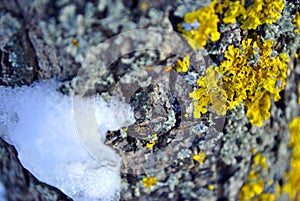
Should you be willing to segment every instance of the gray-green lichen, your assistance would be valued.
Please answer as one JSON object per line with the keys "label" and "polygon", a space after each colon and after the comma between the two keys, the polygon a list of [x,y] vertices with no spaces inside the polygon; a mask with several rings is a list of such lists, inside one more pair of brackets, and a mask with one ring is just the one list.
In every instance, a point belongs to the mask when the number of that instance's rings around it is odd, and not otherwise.
{"label": "gray-green lichen", "polygon": [[[135,169],[135,174],[122,173],[123,183],[121,200],[159,200],[163,197],[172,200],[215,200],[222,199],[237,200],[239,191],[246,179],[255,155],[260,152],[267,160],[268,170],[260,170],[259,177],[265,181],[273,180],[274,184],[269,187],[268,191],[273,192],[281,177],[288,166],[286,159],[290,152],[287,147],[289,136],[287,125],[299,112],[295,82],[299,84],[299,65],[289,69],[288,78],[283,100],[278,103],[272,103],[271,119],[265,122],[262,128],[252,127],[245,116],[246,109],[242,104],[226,114],[224,119],[214,121],[214,116],[206,115],[199,120],[193,120],[192,101],[189,96],[198,78],[204,74],[207,67],[211,65],[215,66],[224,60],[224,53],[229,45],[239,46],[243,38],[248,34],[254,37],[256,33],[241,30],[239,23],[218,25],[222,38],[217,44],[209,42],[205,48],[191,55],[191,64],[187,73],[177,73],[174,68],[168,71],[164,68],[176,65],[177,59],[192,51],[179,45],[169,37],[157,32],[148,37],[144,34],[131,36],[130,40],[135,42],[134,46],[144,50],[127,53],[129,40],[120,38],[106,48],[102,56],[97,55],[97,45],[120,33],[140,28],[162,28],[168,30],[176,30],[179,17],[181,21],[186,13],[207,5],[212,1],[139,1],[135,3],[130,1],[104,1],[36,0],[34,1],[5,1],[0,11],[1,85],[29,84],[34,80],[55,77],[60,80],[59,86],[63,93],[86,95],[99,93],[108,100],[111,94],[131,103],[135,110],[136,119],[141,120],[132,127],[125,128],[107,135],[106,142],[114,148],[123,158],[125,167]],[[0,148],[3,167],[1,178],[6,186],[16,185],[16,189],[9,187],[8,195],[11,200],[22,200],[21,193],[32,193],[37,201],[42,194],[43,200],[68,199],[56,191],[49,190],[46,184],[36,183],[30,179],[26,192],[18,190],[27,185],[21,167],[14,168],[15,174],[9,171],[11,161],[17,164],[15,155],[9,156],[15,152]],[[276,23],[262,25],[257,29],[263,40],[272,39],[275,43],[274,51],[285,52],[292,58],[299,50],[300,38],[293,30],[292,18],[298,6],[291,2],[287,2],[281,17]],[[159,182],[147,190],[142,182],[144,176],[154,176]],[[159,163],[154,163],[147,158],[152,153],[163,153],[157,156],[164,162],[172,161],[162,168]],[[129,54],[115,60],[107,66],[102,60],[107,56],[125,53]],[[207,156],[203,164],[199,164],[192,156],[203,150]],[[147,49],[150,45],[164,47],[165,53]],[[166,152],[160,151],[176,140],[178,145]],[[150,139],[156,142],[153,149],[145,148]],[[259,57],[249,58],[249,63],[257,63]],[[151,131],[137,132],[143,126],[151,129]],[[13,174],[20,175],[17,186],[14,180]],[[213,60],[205,61],[209,55]],[[135,165],[135,158],[141,159]],[[177,55],[171,54],[175,48]],[[224,130],[223,124],[226,119]]]}
{"label": "gray-green lichen", "polygon": [[4,49],[3,48],[14,34],[16,34],[16,33],[21,26],[20,22],[16,19],[17,18],[12,17],[10,13],[0,12],[0,37],[1,35],[0,42],[0,49]]}

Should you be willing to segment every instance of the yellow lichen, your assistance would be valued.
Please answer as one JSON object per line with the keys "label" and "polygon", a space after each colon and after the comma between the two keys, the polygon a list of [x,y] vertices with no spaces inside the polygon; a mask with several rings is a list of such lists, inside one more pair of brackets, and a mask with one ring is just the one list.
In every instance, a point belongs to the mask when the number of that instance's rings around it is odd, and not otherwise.
{"label": "yellow lichen", "polygon": [[147,142],[146,146],[148,149],[152,149],[154,145],[155,145],[158,138],[157,139],[157,134],[152,134],[152,135],[147,137],[148,142]]}
{"label": "yellow lichen", "polygon": [[149,6],[148,3],[143,1],[142,3],[141,1],[140,8],[140,9],[144,11],[147,10],[148,6]]}
{"label": "yellow lichen", "polygon": [[215,189],[214,185],[208,185],[208,189],[212,191],[213,190]]}
{"label": "yellow lichen", "polygon": [[292,158],[290,164],[290,170],[287,174],[287,182],[283,185],[282,190],[283,193],[285,193],[289,194],[289,199],[292,200],[300,200],[300,173],[299,175],[300,169],[300,117],[297,117],[293,119],[293,121],[289,124],[290,136],[290,141],[289,146],[293,148]]}
{"label": "yellow lichen", "polygon": [[255,182],[247,183],[247,184],[243,186],[240,192],[240,200],[243,201],[250,200],[254,197],[261,194],[263,192],[265,183],[264,181],[257,181]]}
{"label": "yellow lichen", "polygon": [[75,47],[79,47],[79,42],[75,37],[73,40],[72,38],[72,43]]}
{"label": "yellow lichen", "polygon": [[250,1],[249,0],[250,4],[246,9],[245,5],[244,0],[240,0],[234,1],[226,0],[221,2],[216,6],[216,11],[221,14],[224,14],[223,22],[226,24],[235,23],[238,18],[240,22],[242,29],[255,29],[259,26],[263,24],[271,24],[277,21],[281,15],[281,11],[284,9],[284,4],[283,0],[254,0]]}
{"label": "yellow lichen", "polygon": [[216,70],[211,66],[206,71],[206,72],[205,76],[201,77],[197,80],[198,88],[194,91],[189,94],[190,98],[197,101],[195,102],[194,103],[194,112],[193,114],[194,118],[200,118],[201,114],[205,114],[207,111],[207,106],[211,104],[211,109],[215,111],[218,115],[224,115],[226,111],[226,94],[223,88],[222,89],[222,85],[218,79],[218,74]]}
{"label": "yellow lichen", "polygon": [[[211,41],[216,41],[220,39],[220,34],[218,31],[218,25],[219,19],[215,12],[214,8],[217,2],[218,1],[214,0],[213,1],[209,6],[200,8],[199,10],[190,12],[185,14],[184,19],[184,23],[179,24],[178,27],[179,31],[183,33],[183,35],[187,40],[191,47],[195,48],[199,47],[203,47],[206,45],[208,37]],[[185,25],[190,27],[185,29]]]}
{"label": "yellow lichen", "polygon": [[275,201],[275,195],[270,193],[264,193],[260,195],[259,194],[258,198],[257,198],[253,201]]}
{"label": "yellow lichen", "polygon": [[237,1],[223,0],[225,1],[221,1],[216,7],[216,12],[221,14],[225,13],[224,14],[223,22],[226,24],[234,23],[236,22],[236,18],[240,16],[240,15],[244,15],[245,13],[244,1],[236,0]]}
{"label": "yellow lichen", "polygon": [[269,110],[271,105],[270,96],[268,93],[264,92],[265,93],[259,92],[258,92],[253,100],[254,101],[247,101],[247,114],[246,114],[252,125],[255,125],[260,126],[263,124],[264,120],[268,119],[270,117],[270,113]]}
{"label": "yellow lichen", "polygon": [[196,154],[193,156],[193,160],[197,161],[199,164],[203,164],[206,158],[206,156],[205,152],[201,151],[200,152]]}
{"label": "yellow lichen", "polygon": [[184,73],[188,71],[188,67],[190,66],[190,55],[188,54],[186,54],[183,59],[178,59],[176,64],[175,67],[177,72],[184,72]]}
{"label": "yellow lichen", "polygon": [[[194,100],[198,100],[194,104],[194,117],[198,118],[207,112],[207,106],[211,105],[211,108],[216,111],[217,114],[225,114],[226,111],[231,109],[243,102],[247,108],[247,116],[252,125],[261,126],[264,121],[270,117],[269,109],[270,109],[272,97],[277,102],[280,98],[279,92],[284,89],[286,76],[288,57],[284,54],[280,54],[276,57],[271,57],[273,42],[269,40],[263,42],[247,39],[242,41],[241,48],[237,48],[231,45],[224,54],[225,59],[221,64],[215,68],[211,67],[207,69],[206,74],[197,81],[198,88],[189,95]],[[224,77],[218,78],[216,71]],[[250,57],[253,62],[248,62]],[[255,57],[257,58],[255,62]]]}
{"label": "yellow lichen", "polygon": [[154,141],[148,141],[146,145],[146,146],[148,149],[152,149],[152,147],[157,143]]}
{"label": "yellow lichen", "polygon": [[156,185],[157,181],[158,180],[154,177],[149,176],[144,178],[143,177],[142,183],[143,181],[143,184],[147,189],[151,187],[152,186]]}
{"label": "yellow lichen", "polygon": [[273,183],[267,182],[265,181],[260,178],[260,175],[263,171],[268,172],[267,159],[268,158],[264,157],[260,152],[253,157],[253,161],[251,167],[251,169],[248,175],[247,179],[241,189],[239,195],[240,200],[243,201],[248,201],[252,200],[259,201],[268,200],[272,201],[275,200],[275,196],[273,194],[267,193],[263,193],[266,185],[270,186]]}
{"label": "yellow lichen", "polygon": [[300,12],[297,12],[295,15],[294,19],[293,17],[293,22],[295,29],[294,31],[299,34],[300,34]]}
{"label": "yellow lichen", "polygon": [[259,165],[263,168],[261,169],[265,169],[267,168],[266,157],[265,157],[261,155],[263,154],[259,153],[258,154],[254,156],[253,161],[252,167],[254,167]]}
{"label": "yellow lichen", "polygon": [[247,7],[246,11],[242,16],[242,23],[241,28],[244,29],[256,29],[258,25],[259,26],[266,23],[271,24],[277,21],[281,15],[281,11],[282,11],[284,7],[284,3],[283,0],[253,0],[251,5]]}
{"label": "yellow lichen", "polygon": [[[246,8],[244,0],[239,0],[233,1],[227,0],[221,1],[213,0],[211,4],[198,10],[187,13],[184,17],[184,22],[178,25],[178,30],[183,33],[191,47],[196,48],[200,48],[205,46],[208,39],[214,42],[220,39],[220,34],[218,31],[218,25],[219,19],[217,14],[223,15],[222,20],[225,24],[236,23],[237,19],[241,24],[241,29],[255,29],[259,26],[265,24],[272,24],[278,20],[284,7],[284,0],[250,0],[248,5]],[[297,24],[300,20],[297,21],[298,18],[295,18],[295,24]]]}

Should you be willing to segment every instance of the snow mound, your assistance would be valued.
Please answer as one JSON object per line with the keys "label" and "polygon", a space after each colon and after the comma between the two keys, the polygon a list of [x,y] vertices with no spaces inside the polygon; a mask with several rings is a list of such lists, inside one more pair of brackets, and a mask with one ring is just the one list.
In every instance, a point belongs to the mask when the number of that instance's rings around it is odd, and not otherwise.
{"label": "snow mound", "polygon": [[[0,86],[0,136],[9,143],[15,146],[17,150],[19,158],[23,166],[36,176],[40,180],[56,187],[75,200],[114,200],[118,197],[120,189],[120,172],[119,167],[120,159],[112,149],[103,144],[105,133],[108,129],[114,130],[134,123],[133,113],[129,105],[114,100],[109,104],[99,97],[95,99],[81,98],[77,98],[81,104],[77,104],[76,107],[85,106],[82,108],[75,108],[83,111],[94,103],[94,107],[97,130],[92,130],[94,136],[100,139],[96,141],[98,155],[101,157],[114,159],[115,167],[110,167],[96,160],[89,154],[88,150],[82,143],[77,126],[74,120],[74,105],[71,97],[62,94],[56,90],[56,83],[53,79],[35,83],[30,86],[15,87],[15,88]],[[83,132],[89,128],[89,124],[84,124],[81,128]],[[85,145],[93,140],[86,137]],[[86,119],[84,115],[79,117]]]}

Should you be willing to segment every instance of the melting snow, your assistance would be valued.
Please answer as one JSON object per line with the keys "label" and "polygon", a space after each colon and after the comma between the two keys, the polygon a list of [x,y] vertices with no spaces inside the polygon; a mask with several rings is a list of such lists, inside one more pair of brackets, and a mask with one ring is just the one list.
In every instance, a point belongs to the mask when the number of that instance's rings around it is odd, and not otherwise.
{"label": "melting snow", "polygon": [[[97,154],[101,159],[102,156],[113,159],[116,165],[115,167],[109,167],[102,164],[95,160],[89,153],[82,142],[78,135],[78,130],[74,120],[74,108],[72,104],[72,98],[62,94],[56,90],[56,82],[52,80],[37,82],[31,86],[26,86],[13,88],[0,86],[0,136],[8,142],[16,147],[19,158],[24,167],[32,173],[40,180],[56,187],[75,200],[113,200],[119,195],[120,187],[120,175],[119,168],[120,158],[110,148],[103,144],[104,137],[103,133],[109,129],[113,130],[121,127],[130,125],[134,122],[133,113],[128,105],[114,100],[114,104],[108,104],[100,98],[92,99],[79,99],[81,104],[77,104],[76,107],[84,107],[80,109],[84,111],[85,107],[94,103],[96,114],[95,114],[98,130],[92,130],[94,136],[99,136],[99,141],[93,141],[98,143],[97,149]],[[88,130],[89,125],[85,125],[81,130]],[[79,118],[86,119],[84,115]],[[84,140],[90,140],[86,136]],[[120,121],[120,114],[122,117]]]}

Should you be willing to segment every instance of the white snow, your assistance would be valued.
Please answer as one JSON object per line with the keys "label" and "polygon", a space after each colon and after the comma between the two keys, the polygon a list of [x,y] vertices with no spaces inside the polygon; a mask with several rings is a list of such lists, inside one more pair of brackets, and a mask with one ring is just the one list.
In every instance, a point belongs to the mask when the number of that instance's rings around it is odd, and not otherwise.
{"label": "white snow", "polygon": [[[114,151],[103,143],[105,135],[103,133],[109,129],[114,130],[134,123],[133,112],[127,104],[114,100],[109,105],[99,97],[95,99],[91,99],[76,98],[76,101],[72,102],[72,98],[62,94],[56,90],[56,83],[53,79],[36,83],[28,87],[26,86],[13,88],[0,86],[0,136],[8,142],[16,147],[19,158],[23,166],[36,176],[40,180],[56,187],[75,200],[114,200],[119,193],[120,189],[120,171],[119,169],[120,159]],[[87,108],[94,108],[95,115],[85,112]],[[92,125],[91,116],[95,119],[96,125]],[[112,163],[104,161],[111,159]],[[111,167],[102,164],[112,164]]]}

